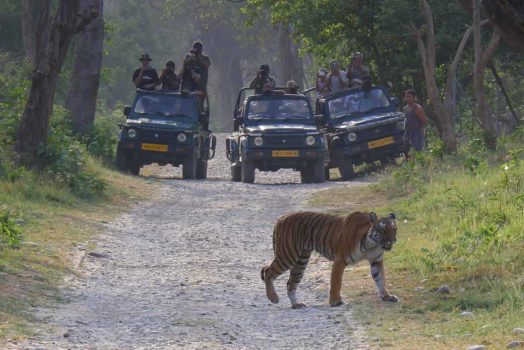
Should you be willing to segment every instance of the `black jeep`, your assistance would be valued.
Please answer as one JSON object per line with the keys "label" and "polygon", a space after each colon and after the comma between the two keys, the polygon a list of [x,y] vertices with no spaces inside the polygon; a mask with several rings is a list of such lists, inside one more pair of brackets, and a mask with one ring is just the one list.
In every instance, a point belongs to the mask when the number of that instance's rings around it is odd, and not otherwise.
{"label": "black jeep", "polygon": [[156,163],[162,165],[171,164],[176,167],[183,165],[183,179],[205,179],[207,175],[207,162],[215,155],[216,137],[208,130],[209,110],[207,100],[203,104],[198,96],[183,92],[147,91],[138,89],[133,105],[125,107],[124,113],[127,117],[125,125],[120,125],[120,130],[116,161],[117,168],[122,171],[128,171],[138,176],[141,166]]}
{"label": "black jeep", "polygon": [[226,139],[226,149],[227,157],[231,163],[231,180],[253,183],[255,178],[255,168],[264,171],[276,171],[283,168],[289,168],[300,171],[302,182],[307,183],[313,182],[317,183],[325,181],[325,162],[328,156],[324,137],[319,131],[308,99],[302,95],[279,94],[265,95],[252,95],[242,100],[243,94],[249,88],[243,88],[239,93],[234,113],[234,128],[235,132]]}
{"label": "black jeep", "polygon": [[338,168],[343,180],[351,179],[355,174],[354,165],[373,162],[378,160],[385,163],[402,154],[404,147],[404,114],[397,111],[398,103],[397,99],[389,96],[385,90],[377,86],[371,86],[366,88],[355,88],[346,90],[330,95],[318,98],[316,108],[317,118],[324,119],[326,136],[327,135],[330,158],[329,168]]}

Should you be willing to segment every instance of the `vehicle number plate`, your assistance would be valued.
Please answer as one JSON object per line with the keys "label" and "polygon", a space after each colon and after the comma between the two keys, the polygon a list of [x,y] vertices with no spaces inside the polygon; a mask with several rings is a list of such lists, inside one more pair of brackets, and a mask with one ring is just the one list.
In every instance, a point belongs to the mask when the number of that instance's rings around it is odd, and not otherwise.
{"label": "vehicle number plate", "polygon": [[296,150],[287,150],[279,151],[273,150],[272,152],[272,156],[275,157],[297,157],[299,156],[299,152]]}
{"label": "vehicle number plate", "polygon": [[369,149],[381,147],[386,145],[394,143],[394,141],[393,137],[388,137],[384,138],[368,142],[368,147]]}
{"label": "vehicle number plate", "polygon": [[144,143],[141,145],[141,149],[144,150],[148,151],[167,152],[168,150],[168,145],[160,144],[154,144]]}

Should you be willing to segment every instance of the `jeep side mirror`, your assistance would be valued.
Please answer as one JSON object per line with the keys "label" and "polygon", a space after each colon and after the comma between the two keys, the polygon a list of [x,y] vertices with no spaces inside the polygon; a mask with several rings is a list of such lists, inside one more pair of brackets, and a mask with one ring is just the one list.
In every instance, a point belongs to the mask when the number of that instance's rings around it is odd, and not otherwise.
{"label": "jeep side mirror", "polygon": [[125,106],[123,112],[124,116],[129,116],[131,111],[131,106]]}
{"label": "jeep side mirror", "polygon": [[326,119],[325,115],[321,114],[318,114],[314,116],[316,124],[320,126],[322,126],[326,124]]}
{"label": "jeep side mirror", "polygon": [[398,107],[399,105],[399,100],[395,97],[391,97],[389,101],[390,101],[390,102],[394,107]]}

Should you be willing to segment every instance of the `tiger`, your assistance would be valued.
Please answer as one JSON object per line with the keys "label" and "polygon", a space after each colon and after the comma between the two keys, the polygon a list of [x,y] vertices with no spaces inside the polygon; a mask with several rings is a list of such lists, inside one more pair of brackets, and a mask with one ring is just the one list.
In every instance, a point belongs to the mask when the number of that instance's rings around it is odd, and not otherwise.
{"label": "tiger", "polygon": [[381,300],[389,302],[398,302],[399,298],[387,291],[383,257],[385,251],[390,251],[396,241],[397,226],[395,214],[390,214],[385,218],[378,219],[375,213],[354,212],[344,217],[308,211],[301,211],[287,214],[279,218],[274,226],[273,237],[274,258],[270,264],[261,269],[261,278],[265,282],[267,298],[273,303],[279,303],[279,298],[274,287],[274,282],[277,277],[290,269],[290,275],[287,285],[287,294],[294,310],[308,306],[298,301],[296,295],[296,289],[301,280],[313,250],[333,262],[330,284],[329,305],[335,307],[343,304],[340,293],[344,269],[348,265],[357,263],[365,259],[369,261],[372,277],[378,289]]}

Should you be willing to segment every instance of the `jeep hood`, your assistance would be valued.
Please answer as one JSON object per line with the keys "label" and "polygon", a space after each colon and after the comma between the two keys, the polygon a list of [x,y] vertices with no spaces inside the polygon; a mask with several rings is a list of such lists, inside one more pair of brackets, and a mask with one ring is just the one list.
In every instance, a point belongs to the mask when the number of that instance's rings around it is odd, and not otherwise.
{"label": "jeep hood", "polygon": [[246,126],[244,131],[251,133],[294,133],[313,132],[318,130],[314,125],[296,124],[260,124],[258,125]]}
{"label": "jeep hood", "polygon": [[353,130],[364,129],[369,127],[393,123],[404,120],[404,116],[402,113],[394,112],[386,112],[388,113],[383,113],[371,115],[355,116],[350,119],[349,118],[343,119],[339,122],[335,121],[332,122],[332,126],[337,129],[342,130]]}
{"label": "jeep hood", "polygon": [[127,125],[132,126],[153,128],[172,129],[181,130],[196,129],[199,123],[176,120],[172,120],[160,118],[149,118],[144,117],[136,119],[127,119]]}

